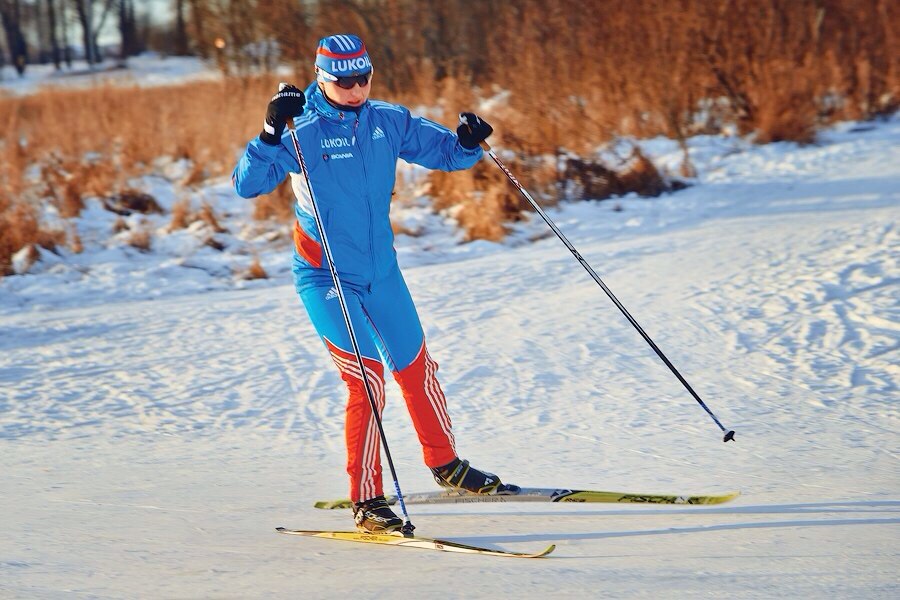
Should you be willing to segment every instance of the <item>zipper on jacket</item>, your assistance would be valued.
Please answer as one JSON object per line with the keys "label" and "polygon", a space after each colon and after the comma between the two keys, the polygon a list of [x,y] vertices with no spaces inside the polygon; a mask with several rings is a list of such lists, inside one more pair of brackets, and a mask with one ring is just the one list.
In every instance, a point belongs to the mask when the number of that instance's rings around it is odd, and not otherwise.
{"label": "zipper on jacket", "polygon": [[368,218],[369,227],[368,228],[371,271],[372,272],[371,281],[376,280],[376,273],[377,263],[375,258],[374,245],[374,233],[372,208],[370,203],[369,184],[364,154],[362,148],[362,141],[357,134],[359,129],[360,119],[362,110],[359,112],[353,128],[353,138],[356,143],[358,149],[363,171],[365,183],[366,196],[363,200],[365,205]]}

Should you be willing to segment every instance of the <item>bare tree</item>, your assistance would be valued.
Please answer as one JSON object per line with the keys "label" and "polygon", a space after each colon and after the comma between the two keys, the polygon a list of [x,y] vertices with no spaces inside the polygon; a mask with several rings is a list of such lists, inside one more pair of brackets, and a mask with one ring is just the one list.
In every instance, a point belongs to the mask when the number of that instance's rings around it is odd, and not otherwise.
{"label": "bare tree", "polygon": [[115,0],[101,0],[103,4],[101,15],[97,23],[94,22],[94,14],[95,0],[70,0],[75,8],[80,23],[82,27],[82,37],[85,50],[85,57],[88,63],[92,65],[101,62],[101,57],[97,41],[99,33],[103,27]]}
{"label": "bare tree", "polygon": [[68,68],[72,69],[72,56],[71,47],[69,39],[68,21],[69,23],[67,8],[68,4],[64,1],[59,5],[62,40],[62,46],[63,58]]}
{"label": "bare tree", "polygon": [[75,8],[80,23],[82,27],[82,39],[84,47],[85,58],[89,65],[100,61],[93,43],[93,0],[71,0]]}
{"label": "bare tree", "polygon": [[0,19],[6,36],[7,44],[11,61],[19,75],[23,75],[27,64],[27,45],[21,29],[21,6],[19,0],[0,0]]}
{"label": "bare tree", "polygon": [[211,12],[207,2],[203,0],[188,0],[190,7],[190,16],[191,32],[198,52],[202,58],[208,58],[212,53],[214,43],[209,35],[207,27]]}
{"label": "bare tree", "polygon": [[174,54],[178,56],[183,56],[189,54],[187,29],[185,15],[185,0],[175,0],[175,20],[174,43]]}
{"label": "bare tree", "polygon": [[119,0],[119,27],[121,38],[121,44],[120,59],[123,61],[141,51],[141,41],[138,36],[134,5],[133,0]]}
{"label": "bare tree", "polygon": [[51,47],[51,51],[52,59],[57,70],[61,70],[61,62],[62,56],[59,43],[57,21],[57,17],[56,0],[46,0],[47,15],[49,30],[49,39]]}

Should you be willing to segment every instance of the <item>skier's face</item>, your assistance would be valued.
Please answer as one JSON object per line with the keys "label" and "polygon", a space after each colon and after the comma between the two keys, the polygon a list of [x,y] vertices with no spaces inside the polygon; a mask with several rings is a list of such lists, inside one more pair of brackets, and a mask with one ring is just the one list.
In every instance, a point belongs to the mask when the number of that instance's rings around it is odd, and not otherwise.
{"label": "skier's face", "polygon": [[372,86],[370,73],[369,82],[364,86],[357,83],[350,89],[346,89],[340,86],[335,82],[326,81],[321,83],[327,97],[334,103],[345,106],[358,107],[365,103],[369,96]]}

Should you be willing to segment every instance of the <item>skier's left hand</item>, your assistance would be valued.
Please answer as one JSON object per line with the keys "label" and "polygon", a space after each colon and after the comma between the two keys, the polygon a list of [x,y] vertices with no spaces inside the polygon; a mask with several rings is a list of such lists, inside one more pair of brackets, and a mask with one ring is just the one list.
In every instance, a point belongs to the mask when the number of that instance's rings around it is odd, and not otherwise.
{"label": "skier's left hand", "polygon": [[460,144],[465,148],[470,149],[475,149],[488,137],[492,134],[493,128],[485,121],[473,113],[467,112],[459,114],[459,125],[457,129]]}

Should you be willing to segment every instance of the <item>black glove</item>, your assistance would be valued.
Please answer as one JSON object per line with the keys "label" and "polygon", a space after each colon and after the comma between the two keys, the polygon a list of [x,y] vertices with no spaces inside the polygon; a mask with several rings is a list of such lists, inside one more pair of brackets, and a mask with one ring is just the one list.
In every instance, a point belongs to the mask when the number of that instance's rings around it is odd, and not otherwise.
{"label": "black glove", "polygon": [[275,146],[279,145],[287,120],[301,115],[306,101],[303,92],[294,86],[286,83],[281,83],[277,94],[273,96],[268,106],[263,130],[259,137],[264,143]]}
{"label": "black glove", "polygon": [[492,134],[493,128],[485,121],[473,113],[466,113],[459,114],[459,120],[460,124],[457,128],[457,132],[460,144],[464,147],[471,150],[477,148],[479,144]]}

